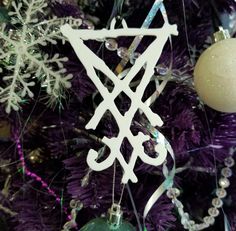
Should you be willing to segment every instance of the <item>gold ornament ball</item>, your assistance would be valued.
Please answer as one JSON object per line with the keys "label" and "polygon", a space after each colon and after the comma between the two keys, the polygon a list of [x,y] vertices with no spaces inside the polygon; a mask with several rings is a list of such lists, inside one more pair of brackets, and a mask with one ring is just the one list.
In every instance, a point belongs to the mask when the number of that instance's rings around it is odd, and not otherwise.
{"label": "gold ornament ball", "polygon": [[195,88],[201,100],[210,107],[218,111],[231,113],[236,112],[236,39],[230,38],[218,42],[211,46],[206,50],[203,53],[198,60],[195,67],[194,74],[194,80]]}

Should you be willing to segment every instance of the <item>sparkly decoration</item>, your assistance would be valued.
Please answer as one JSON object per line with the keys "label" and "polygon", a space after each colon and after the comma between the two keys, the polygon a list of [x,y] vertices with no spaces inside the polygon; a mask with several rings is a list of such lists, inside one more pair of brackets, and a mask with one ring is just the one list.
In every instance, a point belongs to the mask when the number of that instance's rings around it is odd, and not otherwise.
{"label": "sparkly decoration", "polygon": [[43,151],[39,148],[37,149],[36,149],[30,152],[27,157],[30,161],[32,164],[43,163],[43,157],[41,153]]}
{"label": "sparkly decoration", "polygon": [[[231,176],[232,172],[230,168],[226,167],[222,169],[221,174],[223,177],[219,179],[219,186],[221,187],[216,190],[216,195],[217,197],[212,200],[212,206],[214,207],[209,208],[208,211],[209,216],[204,217],[203,220],[204,222],[199,224],[195,224],[195,222],[189,218],[189,214],[185,212],[184,211],[184,207],[181,201],[176,198],[180,195],[178,194],[180,194],[178,189],[174,188],[169,188],[167,192],[167,197],[171,199],[172,203],[175,204],[176,207],[181,218],[181,224],[183,225],[184,229],[186,229],[190,231],[202,230],[207,228],[215,223],[215,219],[220,213],[218,209],[222,207],[223,203],[222,198],[225,198],[227,194],[225,188],[229,187],[230,183],[228,179],[225,175],[227,175],[227,177]],[[224,159],[225,166],[230,165],[231,167],[234,165],[234,161],[232,156],[231,156]],[[233,155],[234,151],[234,150],[231,149],[229,154]]]}
{"label": "sparkly decoration", "polygon": [[234,166],[235,162],[233,158],[234,157],[229,156],[231,157],[226,158],[224,161],[225,165],[230,168],[230,167]]}
{"label": "sparkly decoration", "polygon": [[216,110],[223,112],[236,112],[236,80],[235,76],[236,70],[236,39],[232,38],[228,39],[228,38],[217,42],[213,45],[208,48],[200,57],[195,67],[194,74],[194,81],[196,90],[200,98],[205,103],[209,106]]}
{"label": "sparkly decoration", "polygon": [[212,201],[212,205],[217,208],[218,208],[222,207],[223,203],[221,199],[219,198],[214,198]]}
{"label": "sparkly decoration", "polygon": [[220,188],[216,190],[216,193],[217,197],[222,198],[226,197],[227,193],[225,189],[224,188]]}
{"label": "sparkly decoration", "polygon": [[217,217],[219,214],[219,210],[217,208],[213,207],[208,210],[209,215],[213,217]]}
{"label": "sparkly decoration", "polygon": [[224,168],[223,168],[221,172],[222,176],[223,176],[227,178],[231,177],[232,175],[232,170],[228,167]]}
{"label": "sparkly decoration", "polygon": [[209,216],[205,216],[207,217],[204,217],[204,222],[207,224],[211,225],[215,223],[215,221],[214,217]]}
{"label": "sparkly decoration", "polygon": [[[81,25],[81,20],[74,19],[70,17],[60,19],[55,17],[46,21],[43,16],[39,17],[39,15],[44,13],[47,6],[47,0],[26,0],[20,3],[13,1],[12,4],[12,11],[8,12],[11,17],[10,23],[13,25],[17,24],[19,29],[16,30],[13,37],[10,30],[8,30],[5,24],[3,24],[0,33],[0,40],[1,44],[0,51],[0,56],[1,62],[6,65],[4,67],[7,71],[3,78],[5,84],[0,87],[0,102],[6,104],[6,112],[9,113],[13,110],[19,110],[20,106],[23,102],[24,98],[28,96],[31,98],[35,97],[30,87],[35,86],[35,82],[39,80],[46,90],[51,99],[51,103],[63,97],[63,89],[71,87],[70,79],[72,78],[72,74],[66,74],[66,71],[63,67],[63,62],[67,61],[67,57],[60,57],[58,53],[51,56],[42,53],[39,49],[40,45],[44,46],[49,43],[56,44],[56,40],[65,40],[60,32],[59,27],[66,22],[77,27]],[[42,18],[42,22],[38,20]]]}
{"label": "sparkly decoration", "polygon": [[128,59],[129,58],[128,49],[124,47],[121,47],[117,49],[117,54],[120,58],[124,58]]}
{"label": "sparkly decoration", "polygon": [[[14,135],[15,140],[19,157],[20,161],[21,167],[22,172],[28,177],[29,177],[35,181],[40,183],[42,188],[43,188],[47,191],[49,195],[54,197],[56,202],[61,205],[61,201],[62,201],[61,197],[56,194],[54,190],[52,190],[48,184],[39,176],[33,172],[32,172],[27,168],[22,147],[18,134],[18,132],[17,131]],[[62,207],[66,215],[67,213],[67,209],[66,207]]]}
{"label": "sparkly decoration", "polygon": [[71,213],[69,217],[70,217],[70,220],[64,224],[62,231],[70,231],[72,229],[77,227],[77,225],[76,220],[78,211],[79,211],[83,208],[83,204],[80,201],[73,199],[70,202],[70,207],[72,208]]}
{"label": "sparkly decoration", "polygon": [[167,75],[169,68],[168,70],[168,66],[167,68],[164,64],[160,64],[156,66],[156,70],[159,75],[163,76]]}
{"label": "sparkly decoration", "polygon": [[133,66],[134,65],[136,60],[140,57],[141,54],[137,52],[135,52],[131,54],[130,58],[130,62]]}
{"label": "sparkly decoration", "polygon": [[[99,31],[77,30],[73,30],[68,24],[61,27],[62,33],[68,38],[78,57],[86,69],[88,75],[97,87],[104,100],[102,102],[97,108],[93,117],[86,126],[86,129],[94,129],[96,128],[104,113],[108,110],[112,113],[120,129],[118,137],[110,138],[104,137],[102,141],[110,148],[111,152],[107,159],[101,162],[97,163],[98,153],[94,150],[90,150],[87,157],[87,161],[90,168],[96,171],[101,171],[110,167],[117,158],[124,170],[124,174],[122,179],[122,183],[126,183],[130,180],[133,182],[137,182],[137,178],[133,171],[138,155],[142,160],[142,161],[148,164],[157,166],[162,164],[165,160],[167,154],[167,150],[164,141],[164,137],[161,137],[155,149],[159,156],[152,158],[145,154],[143,144],[144,141],[150,140],[150,137],[140,132],[136,137],[131,133],[130,128],[132,120],[137,110],[141,109],[147,117],[152,126],[162,126],[163,122],[158,115],[153,113],[148,106],[141,101],[142,96],[154,72],[155,65],[161,54],[163,48],[170,34],[177,35],[177,29],[176,25],[170,25],[169,23],[165,23],[162,29],[148,29],[150,30],[127,28],[117,30],[111,27],[110,30],[103,29]],[[111,38],[121,36],[133,36],[138,34],[155,36],[156,38],[139,58],[123,80],[118,79],[114,74],[99,57],[92,52],[83,42],[84,40],[101,39],[107,37]],[[130,109],[123,116],[116,107],[114,102],[115,98],[123,91],[132,101]],[[123,140],[125,136],[133,147],[133,151],[128,164],[124,159],[120,150]],[[142,68],[145,63],[147,66],[146,71],[135,93],[130,89],[129,84],[133,79],[138,71]],[[95,68],[103,72],[115,85],[113,92],[109,93],[107,89],[97,77]],[[116,23],[111,22],[111,26]]]}
{"label": "sparkly decoration", "polygon": [[122,212],[120,206],[114,203],[108,213],[109,214],[109,218],[108,219],[104,218],[98,218],[94,219],[79,230],[82,231],[109,231],[113,230],[120,231],[135,231],[136,229],[131,224],[127,222],[122,219]]}
{"label": "sparkly decoration", "polygon": [[102,218],[97,218],[90,221],[90,222],[80,229],[80,231],[109,231],[113,230],[120,231],[135,231],[136,229],[129,223],[125,221],[123,221],[117,229],[112,229],[109,224],[107,220],[108,219]]}
{"label": "sparkly decoration", "polygon": [[220,178],[219,183],[219,184],[222,188],[226,188],[229,187],[230,183],[228,179],[226,178]]}
{"label": "sparkly decoration", "polygon": [[106,48],[111,51],[113,51],[117,50],[118,46],[118,45],[115,39],[107,39],[105,43]]}
{"label": "sparkly decoration", "polygon": [[[161,11],[165,22],[167,22],[167,16],[164,8],[163,0],[155,0],[150,11],[149,12],[142,25],[141,28],[149,28],[149,27],[151,24],[159,9]],[[143,36],[137,35],[130,46],[128,50],[128,57],[136,50],[143,38]],[[115,72],[116,73],[121,73],[124,68],[128,62],[130,60],[126,57],[127,56],[123,57],[121,61],[117,66]]]}
{"label": "sparkly decoration", "polygon": [[168,197],[172,199],[177,197],[181,194],[180,193],[179,189],[175,188],[170,188],[169,190],[168,188],[167,195]]}

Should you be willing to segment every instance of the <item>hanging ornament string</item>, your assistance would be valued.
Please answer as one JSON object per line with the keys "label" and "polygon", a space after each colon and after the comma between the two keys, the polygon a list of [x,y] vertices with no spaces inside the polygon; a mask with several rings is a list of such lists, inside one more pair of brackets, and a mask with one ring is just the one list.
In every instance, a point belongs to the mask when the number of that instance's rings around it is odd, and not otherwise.
{"label": "hanging ornament string", "polygon": [[124,0],[115,0],[114,3],[113,9],[110,17],[107,24],[109,26],[111,22],[113,19],[113,18],[120,17],[121,17],[122,13],[122,11]]}
{"label": "hanging ornament string", "polygon": [[127,182],[126,186],[130,199],[133,209],[137,222],[139,231],[142,231],[143,230],[142,227],[139,217],[136,207],[133,196],[132,197],[132,193],[128,183]]}
{"label": "hanging ornament string", "polygon": [[[129,61],[129,57],[133,54],[141,42],[143,38],[143,36],[139,35],[140,36],[136,36],[129,48],[128,51],[127,56],[124,56],[120,63],[116,66],[115,72],[118,76],[119,80],[126,76],[129,71],[129,69],[123,70]],[[156,15],[159,9],[160,9],[163,16],[165,22],[169,22],[167,20],[167,16],[165,8],[163,3],[163,0],[156,0],[153,5],[142,25],[141,28],[148,28]],[[157,89],[153,94],[145,103],[145,104],[150,105],[154,102],[160,93],[164,88],[168,80],[164,80],[161,85],[157,84],[156,83]],[[115,15],[116,15],[118,11],[120,16],[121,14],[123,2],[123,1],[116,0],[113,9],[110,20],[109,19],[109,23]],[[116,170],[116,162],[114,162],[113,186],[112,195],[112,203],[114,203],[114,195],[115,187],[114,189]],[[121,203],[125,186],[123,184],[121,196],[119,201],[119,205]],[[123,27],[126,27],[123,20],[122,23]],[[170,65],[172,68],[172,62],[173,58],[171,58],[171,65]],[[171,44],[171,51],[172,49],[172,42]],[[158,81],[157,79],[154,81]]]}

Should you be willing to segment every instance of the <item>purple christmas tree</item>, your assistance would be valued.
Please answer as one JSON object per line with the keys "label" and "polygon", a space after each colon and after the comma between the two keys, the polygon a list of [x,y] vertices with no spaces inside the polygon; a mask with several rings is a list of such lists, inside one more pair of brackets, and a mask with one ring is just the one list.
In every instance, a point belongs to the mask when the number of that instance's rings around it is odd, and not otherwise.
{"label": "purple christmas tree", "polygon": [[[144,230],[143,219],[144,209],[149,199],[161,184],[168,181],[162,166],[152,166],[137,160],[134,171],[138,179],[137,183],[120,184],[124,172],[117,161],[112,167],[100,172],[94,171],[89,167],[86,159],[90,149],[98,150],[100,162],[107,158],[110,152],[101,139],[105,136],[110,138],[118,136],[119,129],[113,116],[108,110],[94,131],[85,128],[102,98],[96,87],[90,79],[70,44],[60,32],[60,27],[67,23],[76,29],[97,29],[108,28],[113,18],[117,19],[116,27],[122,28],[122,19],[125,19],[129,27],[140,28],[155,2],[154,0],[80,0],[56,0],[50,1],[40,0],[8,1],[1,3],[0,14],[1,25],[0,38],[0,67],[1,71],[0,88],[0,180],[0,231],[45,231],[78,230],[94,218],[106,216],[109,208],[115,203],[119,203],[123,212],[123,220],[129,222],[138,230]],[[156,91],[157,83],[161,84],[166,81],[166,85],[161,92],[157,92],[156,99],[150,107],[152,111],[160,116],[164,123],[162,127],[151,127],[145,115],[137,112],[134,117],[131,127],[132,133],[149,135],[153,138],[143,144],[145,153],[151,157],[155,156],[155,132],[161,132],[173,149],[176,166],[172,183],[152,206],[145,220],[146,231],[219,230],[236,230],[236,173],[233,159],[236,146],[236,114],[219,112],[203,104],[196,93],[193,82],[193,71],[199,56],[213,43],[212,35],[221,26],[228,30],[233,38],[236,31],[236,2],[228,0],[203,1],[199,0],[165,0],[164,3],[170,24],[177,24],[179,35],[174,37],[165,46],[155,69],[154,79],[149,83],[142,100],[146,100]],[[143,38],[136,51],[130,54],[128,49],[134,38],[120,37],[103,41],[85,41],[86,45],[115,72],[118,63],[123,59],[129,59],[125,68],[131,68],[135,61],[147,48],[153,42],[152,38]],[[121,114],[125,114],[131,105],[131,100],[124,93],[115,99],[115,103]],[[120,149],[127,162],[133,149],[129,141],[125,138]],[[159,10],[154,16],[149,28],[161,28],[164,22],[162,14]],[[110,92],[114,89],[113,83],[101,72],[97,71],[97,75]],[[145,70],[144,66],[130,84],[134,92]],[[172,169],[173,161],[169,154],[165,164],[166,169]],[[200,224],[209,224],[205,227],[194,226],[190,221]],[[64,226],[69,223],[67,230]]]}

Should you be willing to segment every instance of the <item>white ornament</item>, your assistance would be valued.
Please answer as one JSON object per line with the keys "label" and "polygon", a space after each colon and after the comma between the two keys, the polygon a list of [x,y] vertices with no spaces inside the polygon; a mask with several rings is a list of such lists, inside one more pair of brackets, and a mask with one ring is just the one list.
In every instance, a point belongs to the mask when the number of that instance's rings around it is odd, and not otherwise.
{"label": "white ornament", "polygon": [[218,111],[232,113],[236,112],[236,76],[235,78],[236,70],[236,38],[230,38],[217,42],[204,51],[199,58],[195,67],[194,74],[194,81],[196,90],[201,100],[210,107]]}
{"label": "white ornament", "polygon": [[56,44],[56,40],[65,40],[60,31],[60,26],[66,23],[77,27],[82,24],[82,19],[73,19],[72,17],[60,18],[55,17],[46,21],[42,15],[45,11],[47,4],[47,0],[25,0],[23,1],[13,1],[10,13],[11,18],[10,23],[13,25],[17,24],[16,30],[8,29],[6,25],[2,23],[0,30],[0,59],[5,75],[3,76],[4,86],[0,86],[0,102],[6,104],[6,111],[8,114],[12,110],[19,110],[20,105],[27,96],[33,98],[33,93],[31,87],[35,85],[35,82],[41,81],[42,86],[46,86],[46,91],[52,100],[62,97],[63,89],[71,86],[70,80],[73,76],[70,74],[66,74],[66,71],[62,64],[67,61],[67,57],[59,57],[59,54],[54,54],[51,58],[48,54],[43,54],[39,47],[40,46],[44,46],[50,44]]}
{"label": "white ornament", "polygon": [[[137,183],[137,178],[133,170],[138,157],[144,162],[150,165],[157,166],[162,164],[166,160],[167,151],[164,136],[160,133],[159,142],[154,150],[158,153],[156,157],[152,158],[145,154],[143,142],[150,140],[150,136],[144,134],[140,132],[135,137],[131,132],[130,127],[135,113],[140,109],[146,116],[152,126],[162,126],[163,122],[159,116],[151,111],[148,105],[142,102],[142,97],[147,86],[153,76],[156,63],[160,57],[164,46],[171,34],[176,35],[178,34],[176,25],[170,25],[167,21],[161,29],[146,29],[128,28],[125,22],[122,23],[124,28],[118,29],[114,28],[115,23],[113,19],[110,29],[105,29],[92,31],[84,30],[74,30],[68,24],[61,27],[62,33],[68,38],[78,57],[84,66],[88,75],[96,86],[101,95],[104,99],[97,108],[93,116],[86,126],[86,129],[95,129],[106,111],[109,110],[115,118],[119,128],[119,133],[117,137],[109,138],[105,137],[101,140],[110,148],[110,155],[102,162],[97,163],[98,152],[92,149],[88,152],[87,161],[90,168],[96,171],[101,171],[108,168],[114,163],[115,159],[119,161],[124,171],[122,183],[126,183],[130,180]],[[102,59],[95,54],[84,44],[84,40],[101,40],[105,38],[115,38],[120,36],[154,36],[155,40],[149,46],[137,59],[134,65],[123,79],[119,79],[108,67]],[[116,106],[114,101],[118,95],[123,92],[131,99],[131,105],[129,110],[123,116],[119,111]],[[124,138],[128,139],[133,148],[130,160],[126,162],[120,150]],[[129,86],[134,77],[146,63],[146,67],[144,75],[135,93]],[[114,84],[114,90],[110,93],[96,74],[96,70],[103,72]]]}

